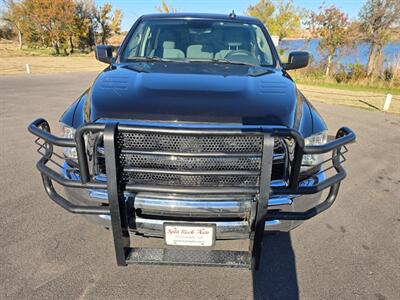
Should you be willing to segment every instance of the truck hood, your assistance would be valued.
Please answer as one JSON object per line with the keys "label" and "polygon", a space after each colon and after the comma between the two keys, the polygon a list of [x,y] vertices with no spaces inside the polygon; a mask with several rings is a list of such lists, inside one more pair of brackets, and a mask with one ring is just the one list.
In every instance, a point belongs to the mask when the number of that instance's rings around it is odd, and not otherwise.
{"label": "truck hood", "polygon": [[301,113],[300,105],[301,99],[298,95],[295,84],[279,70],[236,65],[200,63],[165,63],[157,62],[111,67],[100,74],[94,83],[88,94],[89,98],[85,105],[86,121],[92,122],[102,119],[117,119],[180,122],[187,122],[228,123],[250,125],[281,125],[295,128]]}

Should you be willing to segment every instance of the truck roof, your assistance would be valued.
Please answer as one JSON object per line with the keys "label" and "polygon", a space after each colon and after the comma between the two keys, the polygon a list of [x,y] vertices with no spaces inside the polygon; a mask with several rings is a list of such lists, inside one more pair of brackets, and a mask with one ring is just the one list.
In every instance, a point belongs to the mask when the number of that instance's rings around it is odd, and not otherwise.
{"label": "truck roof", "polygon": [[204,19],[227,20],[234,20],[241,21],[249,23],[260,23],[260,21],[256,18],[248,16],[240,16],[238,15],[233,18],[230,17],[230,13],[224,14],[202,13],[157,13],[155,14],[147,14],[142,16],[141,18],[144,19]]}

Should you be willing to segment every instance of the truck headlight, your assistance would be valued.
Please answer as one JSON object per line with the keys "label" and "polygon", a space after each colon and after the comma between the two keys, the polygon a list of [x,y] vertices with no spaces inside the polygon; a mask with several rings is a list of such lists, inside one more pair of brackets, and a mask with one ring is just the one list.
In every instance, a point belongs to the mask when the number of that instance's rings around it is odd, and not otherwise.
{"label": "truck headlight", "polygon": [[[303,155],[301,171],[303,172],[311,169],[319,165],[320,164],[324,161],[324,154],[305,154],[307,155]],[[322,131],[322,132],[312,135],[309,137],[304,139],[305,145],[306,146],[311,146],[322,145],[327,143],[327,131]]]}
{"label": "truck headlight", "polygon": [[[62,132],[62,136],[65,138],[74,139],[76,130],[73,128],[62,123],[60,123]],[[75,147],[64,147],[63,150],[64,157],[67,159],[77,160],[77,151]]]}

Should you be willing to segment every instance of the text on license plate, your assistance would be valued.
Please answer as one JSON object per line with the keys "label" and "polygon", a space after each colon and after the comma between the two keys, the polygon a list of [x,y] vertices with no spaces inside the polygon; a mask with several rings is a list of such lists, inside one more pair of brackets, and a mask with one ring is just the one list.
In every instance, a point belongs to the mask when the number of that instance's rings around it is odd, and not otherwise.
{"label": "text on license plate", "polygon": [[191,246],[201,246],[208,247],[214,245],[215,235],[215,226],[190,225],[186,225],[170,224],[168,223],[164,225],[164,229],[165,243],[168,245]]}

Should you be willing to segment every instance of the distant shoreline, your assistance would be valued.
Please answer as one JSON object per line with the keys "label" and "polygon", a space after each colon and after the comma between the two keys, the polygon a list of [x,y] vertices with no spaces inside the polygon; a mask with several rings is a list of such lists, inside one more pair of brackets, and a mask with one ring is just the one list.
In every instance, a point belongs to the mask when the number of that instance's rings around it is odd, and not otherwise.
{"label": "distant shoreline", "polygon": [[315,39],[319,39],[317,38],[313,38],[297,37],[286,37],[288,38],[283,38],[282,41],[285,40],[289,41],[292,40],[302,40]]}
{"label": "distant shoreline", "polygon": [[[308,38],[304,37],[285,37],[287,38],[283,38],[282,41],[291,41],[295,40],[293,41],[300,40],[315,40],[313,39],[317,40],[321,38],[316,37],[312,37]],[[394,40],[389,40],[389,43],[396,43],[400,42],[400,39],[392,39]],[[360,40],[359,42],[361,43],[365,41]]]}

